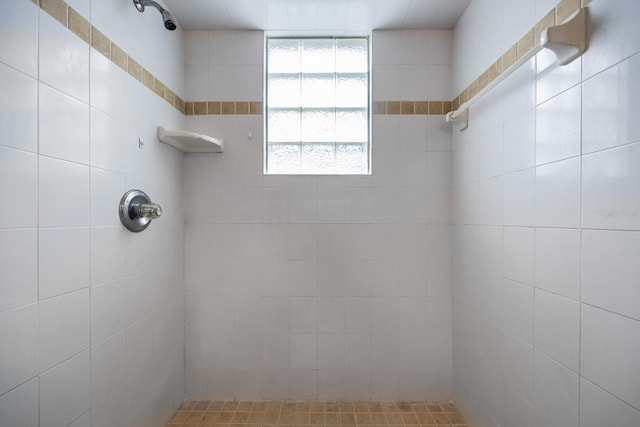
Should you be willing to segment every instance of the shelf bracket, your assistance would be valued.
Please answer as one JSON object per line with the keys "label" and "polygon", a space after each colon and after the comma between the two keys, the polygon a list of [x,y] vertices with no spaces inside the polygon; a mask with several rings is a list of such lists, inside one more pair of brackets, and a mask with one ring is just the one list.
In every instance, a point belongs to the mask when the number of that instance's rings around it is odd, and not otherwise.
{"label": "shelf bracket", "polygon": [[581,8],[563,24],[550,27],[543,31],[540,42],[543,47],[552,50],[556,55],[559,64],[563,66],[568,64],[583,54],[587,47],[587,20],[588,8]]}

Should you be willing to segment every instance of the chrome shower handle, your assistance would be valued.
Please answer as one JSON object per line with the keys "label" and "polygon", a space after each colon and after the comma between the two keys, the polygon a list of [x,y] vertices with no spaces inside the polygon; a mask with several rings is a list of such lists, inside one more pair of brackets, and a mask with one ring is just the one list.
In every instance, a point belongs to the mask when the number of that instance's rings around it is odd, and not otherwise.
{"label": "chrome shower handle", "polygon": [[140,190],[129,190],[122,198],[119,205],[119,213],[122,224],[129,230],[133,232],[140,232],[147,228],[153,219],[159,218],[162,214],[162,209],[159,204],[152,203],[148,195]]}
{"label": "chrome shower handle", "polygon": [[162,209],[159,204],[151,203],[141,203],[139,204],[132,204],[130,208],[133,216],[138,217],[142,217],[150,219],[155,219],[159,218],[162,214]]}

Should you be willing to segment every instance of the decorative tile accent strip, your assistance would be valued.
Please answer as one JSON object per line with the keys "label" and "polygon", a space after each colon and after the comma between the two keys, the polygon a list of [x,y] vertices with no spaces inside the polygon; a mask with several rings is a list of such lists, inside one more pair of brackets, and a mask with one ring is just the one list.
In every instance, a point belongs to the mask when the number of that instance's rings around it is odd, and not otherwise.
{"label": "decorative tile accent strip", "polygon": [[374,115],[441,115],[451,110],[452,106],[452,101],[374,101],[372,104],[372,111]]}
{"label": "decorative tile accent strip", "polygon": [[536,45],[543,31],[550,27],[563,22],[582,7],[587,6],[593,0],[560,0],[556,7],[546,15],[532,28],[524,34],[524,36],[513,45],[485,71],[476,79],[467,86],[452,102],[449,109],[444,108],[445,113],[452,110],[456,110],[480,91],[492,82],[519,59],[533,49]]}
{"label": "decorative tile accent strip", "polygon": [[185,102],[172,91],[156,77],[137,62],[101,32],[63,0],[31,0],[38,6],[92,47],[143,84],[183,114],[185,114]]}
{"label": "decorative tile accent strip", "polygon": [[262,102],[258,101],[197,101],[195,102],[186,102],[185,107],[184,114],[189,116],[192,115],[262,115]]}
{"label": "decorative tile accent strip", "polygon": [[[183,114],[188,115],[261,115],[263,110],[261,101],[206,101],[186,102],[96,28],[63,0],[30,0],[103,55],[140,82]],[[372,112],[376,115],[441,115],[458,108],[497,78],[520,58],[536,46],[536,42],[545,29],[564,21],[581,7],[587,6],[593,0],[562,0],[519,40],[511,47],[452,101],[373,101]]]}

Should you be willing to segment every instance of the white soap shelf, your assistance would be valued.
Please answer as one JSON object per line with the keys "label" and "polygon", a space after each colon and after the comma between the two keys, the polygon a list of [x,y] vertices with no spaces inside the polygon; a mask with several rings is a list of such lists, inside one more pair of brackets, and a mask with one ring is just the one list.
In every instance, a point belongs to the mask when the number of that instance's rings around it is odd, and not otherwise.
{"label": "white soap shelf", "polygon": [[186,131],[175,131],[165,129],[159,125],[158,130],[158,139],[162,142],[172,146],[184,152],[210,152],[219,153],[223,152],[223,140],[214,138],[209,136]]}

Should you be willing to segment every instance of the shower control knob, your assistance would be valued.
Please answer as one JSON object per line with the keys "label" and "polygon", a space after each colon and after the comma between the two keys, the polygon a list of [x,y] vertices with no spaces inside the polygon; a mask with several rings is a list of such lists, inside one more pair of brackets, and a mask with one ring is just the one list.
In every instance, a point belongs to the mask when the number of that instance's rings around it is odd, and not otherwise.
{"label": "shower control knob", "polygon": [[161,206],[152,202],[147,194],[139,190],[129,190],[122,198],[119,205],[119,213],[122,224],[129,230],[133,232],[138,232],[142,231],[148,227],[153,219],[159,218],[162,214],[162,210]]}
{"label": "shower control knob", "polygon": [[144,203],[142,204],[137,204],[132,206],[134,216],[139,217],[145,217],[150,219],[154,219],[159,218],[162,214],[162,209],[159,205],[152,203]]}

